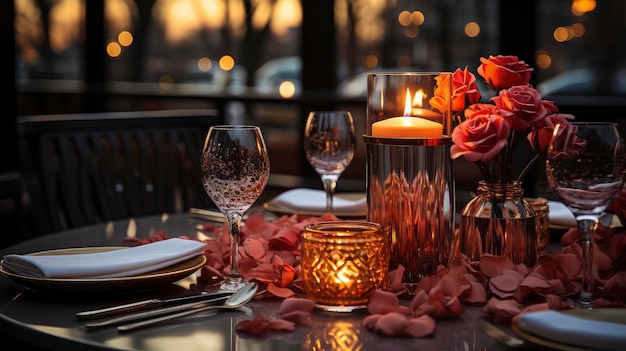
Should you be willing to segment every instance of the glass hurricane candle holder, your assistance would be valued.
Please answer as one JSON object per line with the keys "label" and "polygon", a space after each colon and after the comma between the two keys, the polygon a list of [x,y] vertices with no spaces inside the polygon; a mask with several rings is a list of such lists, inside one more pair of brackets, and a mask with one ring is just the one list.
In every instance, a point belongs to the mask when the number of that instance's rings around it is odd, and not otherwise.
{"label": "glass hurricane candle holder", "polygon": [[435,273],[439,265],[449,265],[454,244],[455,189],[453,163],[450,157],[451,137],[451,105],[452,73],[402,73],[372,73],[368,75],[367,118],[367,134],[362,137],[367,147],[367,220],[385,226],[390,246],[390,270],[397,269],[401,264],[404,268],[402,282],[412,294],[422,278]]}
{"label": "glass hurricane candle holder", "polygon": [[311,224],[305,227],[302,239],[301,263],[303,287],[308,297],[316,303],[316,307],[323,310],[335,312],[347,312],[360,308],[365,308],[371,293],[374,289],[389,290],[389,248],[386,236],[381,226],[375,223],[360,221],[334,221]]}

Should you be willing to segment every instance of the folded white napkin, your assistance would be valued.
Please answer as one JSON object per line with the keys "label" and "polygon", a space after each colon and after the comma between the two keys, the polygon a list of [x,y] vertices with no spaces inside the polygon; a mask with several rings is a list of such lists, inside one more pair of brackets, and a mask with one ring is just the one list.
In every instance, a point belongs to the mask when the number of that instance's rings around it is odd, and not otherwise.
{"label": "folded white napkin", "polygon": [[[323,190],[300,188],[296,188],[284,192],[279,195],[272,201],[277,205],[291,209],[297,210],[321,212],[325,212],[326,206],[326,196]],[[364,193],[362,197],[355,198],[349,198],[339,193],[335,193],[333,200],[333,212],[356,213],[365,213],[366,209],[366,197]]]}
{"label": "folded white napkin", "polygon": [[550,224],[556,225],[574,227],[578,225],[575,218],[571,211],[561,202],[555,201],[548,201],[549,213],[549,220]]}
{"label": "folded white napkin", "polygon": [[[525,313],[517,317],[517,326],[523,331],[541,337],[542,339],[575,346],[586,349],[595,350],[624,350],[626,346],[626,323],[626,309],[611,309],[585,310],[579,315],[572,313],[561,312],[549,310]],[[611,322],[596,319],[604,317],[608,320],[620,321],[623,323]]]}
{"label": "folded white napkin", "polygon": [[2,267],[11,272],[29,277],[46,278],[107,278],[131,276],[152,271],[178,263],[204,253],[207,244],[199,241],[176,238],[171,238],[133,247],[103,252],[80,254],[52,255],[27,255],[9,254],[4,256]]}
{"label": "folded white napkin", "polygon": [[[563,203],[556,201],[549,201],[549,218],[550,224],[571,227],[577,227],[577,222],[575,217],[572,213]],[[606,220],[611,222],[606,224],[612,227],[621,227],[621,223],[619,217],[611,215],[610,219],[609,217],[604,217],[602,221]]]}

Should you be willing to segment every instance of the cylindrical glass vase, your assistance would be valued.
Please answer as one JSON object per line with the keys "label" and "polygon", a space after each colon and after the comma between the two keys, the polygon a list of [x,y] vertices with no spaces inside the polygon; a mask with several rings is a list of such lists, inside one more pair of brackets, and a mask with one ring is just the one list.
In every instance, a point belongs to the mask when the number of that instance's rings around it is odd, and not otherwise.
{"label": "cylindrical glass vase", "polygon": [[455,223],[455,192],[453,164],[450,154],[451,144],[452,72],[418,72],[386,73],[368,74],[367,117],[367,131],[363,138],[367,148],[367,220],[382,225],[386,230],[391,252],[390,269],[395,270],[402,266],[404,270],[401,280],[412,294],[423,277],[435,274],[439,266],[448,266],[453,248],[452,240]]}
{"label": "cylindrical glass vase", "polygon": [[536,223],[536,215],[532,207],[523,196],[524,191],[521,183],[516,182],[508,184],[496,184],[480,181],[477,190],[477,195],[462,209],[459,227],[455,241],[455,256],[462,253],[468,256],[470,260],[477,261],[484,254],[509,257],[516,264],[523,263],[528,267],[532,267],[537,261],[538,227]]}

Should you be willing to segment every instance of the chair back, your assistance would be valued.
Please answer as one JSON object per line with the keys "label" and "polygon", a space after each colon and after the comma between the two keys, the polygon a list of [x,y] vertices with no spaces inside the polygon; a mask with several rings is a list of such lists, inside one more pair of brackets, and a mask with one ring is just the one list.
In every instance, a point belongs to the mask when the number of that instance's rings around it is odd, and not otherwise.
{"label": "chair back", "polygon": [[138,111],[27,116],[18,117],[18,132],[22,165],[22,172],[30,197],[30,206],[33,219],[33,231],[35,235],[113,220],[146,215],[187,211],[191,207],[215,207],[202,188],[200,174],[200,157],[205,136],[210,126],[222,123],[221,115],[214,110],[188,110]]}

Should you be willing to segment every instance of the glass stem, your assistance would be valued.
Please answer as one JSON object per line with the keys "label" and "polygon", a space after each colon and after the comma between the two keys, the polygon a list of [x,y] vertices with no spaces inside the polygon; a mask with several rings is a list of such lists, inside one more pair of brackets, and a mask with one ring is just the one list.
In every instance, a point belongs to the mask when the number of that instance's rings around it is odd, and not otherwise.
{"label": "glass stem", "polygon": [[227,213],[226,216],[227,221],[230,231],[230,260],[229,279],[234,280],[240,280],[241,278],[239,271],[239,257],[238,252],[240,236],[240,226],[242,218],[242,215],[238,213]]}
{"label": "glass stem", "polygon": [[334,192],[338,178],[338,176],[334,175],[322,175],[321,177],[326,195],[326,213],[332,213]]}
{"label": "glass stem", "polygon": [[581,236],[582,262],[582,286],[579,301],[580,305],[590,306],[593,302],[593,237],[598,225],[598,218],[590,215],[581,215],[576,217]]}

